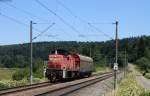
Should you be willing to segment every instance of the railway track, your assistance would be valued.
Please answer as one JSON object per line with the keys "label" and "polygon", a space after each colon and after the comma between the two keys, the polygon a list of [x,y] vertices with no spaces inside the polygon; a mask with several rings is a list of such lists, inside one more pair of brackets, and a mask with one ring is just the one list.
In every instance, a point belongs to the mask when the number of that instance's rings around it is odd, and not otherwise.
{"label": "railway track", "polygon": [[21,91],[30,90],[31,89],[40,87],[54,85],[48,82],[41,82],[43,83],[34,84],[30,85],[20,86],[12,88],[4,89],[0,91],[0,96],[3,95],[5,95],[17,92]]}
{"label": "railway track", "polygon": [[[49,95],[54,96],[59,96],[64,95],[76,90],[80,90],[79,89],[90,85],[103,80],[108,78],[112,76],[114,74],[111,72],[106,72],[108,73],[95,74],[93,75],[89,78],[80,79],[68,82],[62,83],[56,83],[52,84],[48,82],[45,82],[37,84],[23,86],[12,88],[8,88],[10,89],[0,91],[0,96],[4,95],[15,96],[16,93],[17,95],[18,96],[22,96],[24,95],[19,95],[19,93],[24,94],[26,94],[23,96],[27,96],[27,94],[29,94],[28,96],[34,96],[32,95],[43,96]],[[47,88],[47,90],[43,90],[45,89]],[[90,79],[91,78],[93,79]]]}
{"label": "railway track", "polygon": [[112,75],[113,77],[113,73],[109,73],[107,74],[103,74],[103,76],[96,77],[96,78],[81,82],[67,86],[63,87],[53,90],[43,93],[36,95],[37,96],[64,96],[70,93],[80,89],[84,87],[89,86],[93,84],[101,81],[111,77]]}

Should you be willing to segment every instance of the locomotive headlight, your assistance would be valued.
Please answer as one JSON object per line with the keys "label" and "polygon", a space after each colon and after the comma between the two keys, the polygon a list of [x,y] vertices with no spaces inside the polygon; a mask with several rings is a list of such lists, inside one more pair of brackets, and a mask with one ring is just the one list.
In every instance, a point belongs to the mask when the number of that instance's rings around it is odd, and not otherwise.
{"label": "locomotive headlight", "polygon": [[64,66],[63,69],[66,69]]}

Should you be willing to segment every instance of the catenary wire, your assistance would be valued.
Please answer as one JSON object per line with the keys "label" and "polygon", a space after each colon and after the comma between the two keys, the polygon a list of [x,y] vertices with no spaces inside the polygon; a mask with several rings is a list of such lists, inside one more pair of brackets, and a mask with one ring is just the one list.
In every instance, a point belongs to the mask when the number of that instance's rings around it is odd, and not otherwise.
{"label": "catenary wire", "polygon": [[78,30],[67,22],[60,16],[46,6],[41,2],[39,0],[35,0],[39,5],[54,15],[62,22],[69,27],[78,34],[80,32]]}
{"label": "catenary wire", "polygon": [[[75,15],[71,10],[58,0],[56,0],[56,2],[67,10],[74,18],[79,19],[78,16]],[[86,36],[80,36],[80,33],[78,36],[83,38],[88,39]]]}
{"label": "catenary wire", "polygon": [[[0,15],[8,19],[9,20],[10,20],[23,26],[28,27],[28,25],[16,19],[1,13],[0,14]],[[48,29],[52,27],[55,23],[52,23],[52,24],[42,31],[37,30],[39,29],[32,28],[38,32],[40,32],[37,36],[33,38],[33,39],[37,38],[43,34],[44,33],[48,31]]]}
{"label": "catenary wire", "polygon": [[108,37],[113,40],[113,38],[100,30],[96,27],[90,23],[87,24],[92,27],[97,31],[103,33],[104,36]]}
{"label": "catenary wire", "polygon": [[[74,18],[76,18],[81,22],[86,23],[89,27],[93,28],[97,31],[103,33],[101,34],[105,34],[103,35],[107,37],[111,39],[113,38],[107,34],[103,32],[93,25],[90,25],[92,24],[84,20],[76,15],[65,5],[59,0],[56,0],[58,4],[65,8]],[[102,24],[102,23],[101,22],[101,24]],[[104,24],[104,23],[103,22],[103,24]],[[110,24],[110,23],[109,22],[109,24]]]}
{"label": "catenary wire", "polygon": [[33,14],[34,13],[31,13],[23,9],[16,7],[16,6],[6,2],[3,3],[6,4],[6,5],[15,9],[23,13],[28,15],[29,16],[35,18],[39,20],[46,21],[47,22],[49,20],[46,20]]}
{"label": "catenary wire", "polygon": [[46,32],[54,25],[56,24],[54,23],[53,23],[50,25],[45,29],[32,39],[33,40],[37,39],[39,37]]}
{"label": "catenary wire", "polygon": [[11,17],[4,14],[0,13],[0,15],[10,20],[19,24],[27,27],[28,25],[16,19]]}

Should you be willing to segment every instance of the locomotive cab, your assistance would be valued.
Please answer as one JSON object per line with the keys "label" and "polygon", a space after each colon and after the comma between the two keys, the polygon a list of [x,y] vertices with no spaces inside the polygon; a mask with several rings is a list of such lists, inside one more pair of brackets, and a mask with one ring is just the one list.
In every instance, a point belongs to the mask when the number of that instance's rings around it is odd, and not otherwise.
{"label": "locomotive cab", "polygon": [[67,58],[68,53],[69,55],[68,51],[64,50],[53,50],[55,51],[51,51],[51,53],[48,58],[49,58],[48,61],[46,72],[46,75],[51,82],[57,81],[55,80],[58,79],[66,78],[66,72],[63,70],[66,70]]}
{"label": "locomotive cab", "polygon": [[69,52],[65,50],[55,50],[54,52],[53,50],[49,56],[48,64],[48,68],[59,69],[63,69],[67,66],[66,65],[68,59],[67,55],[68,57]]}

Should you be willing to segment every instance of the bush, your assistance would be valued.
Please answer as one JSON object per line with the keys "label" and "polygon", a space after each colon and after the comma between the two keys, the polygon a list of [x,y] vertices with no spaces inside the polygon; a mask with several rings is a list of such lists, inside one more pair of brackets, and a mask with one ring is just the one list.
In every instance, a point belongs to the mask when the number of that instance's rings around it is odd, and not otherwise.
{"label": "bush", "polygon": [[[25,78],[23,79],[18,81],[14,80],[0,80],[0,90],[4,89],[11,88],[19,86],[23,86],[29,84],[28,80]],[[47,79],[33,78],[33,82],[36,83],[41,83],[42,82],[47,81]]]}
{"label": "bush", "polygon": [[141,58],[136,61],[136,62],[141,70],[145,71],[147,74],[149,67],[150,69],[150,60],[148,58],[144,57]]}
{"label": "bush", "polygon": [[150,96],[150,92],[146,91],[147,92],[143,92],[140,96]]}
{"label": "bush", "polygon": [[146,73],[145,77],[149,79],[150,79],[150,73]]}
{"label": "bush", "polygon": [[[34,77],[37,78],[43,78],[43,72],[44,68],[43,70],[44,67],[43,66],[39,66],[34,73]],[[42,65],[42,64],[41,63],[41,65]]]}
{"label": "bush", "polygon": [[94,63],[93,70],[93,72],[104,71],[105,70],[104,66],[101,65],[97,63]]}
{"label": "bush", "polygon": [[33,78],[33,82],[36,83],[40,83],[41,79],[39,78]]}
{"label": "bush", "polygon": [[35,78],[43,78],[43,71],[44,65],[41,59],[39,57],[36,61],[35,59],[35,63],[33,65],[33,73],[35,74],[33,74]]}
{"label": "bush", "polygon": [[12,75],[12,79],[14,80],[18,80],[16,81],[21,80],[24,78],[28,78],[29,75],[28,74],[29,72],[27,68],[25,69],[21,69],[17,71]]}
{"label": "bush", "polygon": [[119,86],[119,88],[117,92],[117,96],[140,96],[140,94],[144,92],[144,89],[140,86],[138,85],[132,74],[131,74],[127,76],[128,77],[121,81],[121,82]]}
{"label": "bush", "polygon": [[47,79],[45,78],[39,79],[41,78],[33,78],[33,82],[35,83],[39,83],[47,81]]}
{"label": "bush", "polygon": [[0,83],[0,90],[2,89],[13,88],[11,87],[22,86],[28,84],[28,81],[25,79],[19,81],[13,80],[1,80]]}

